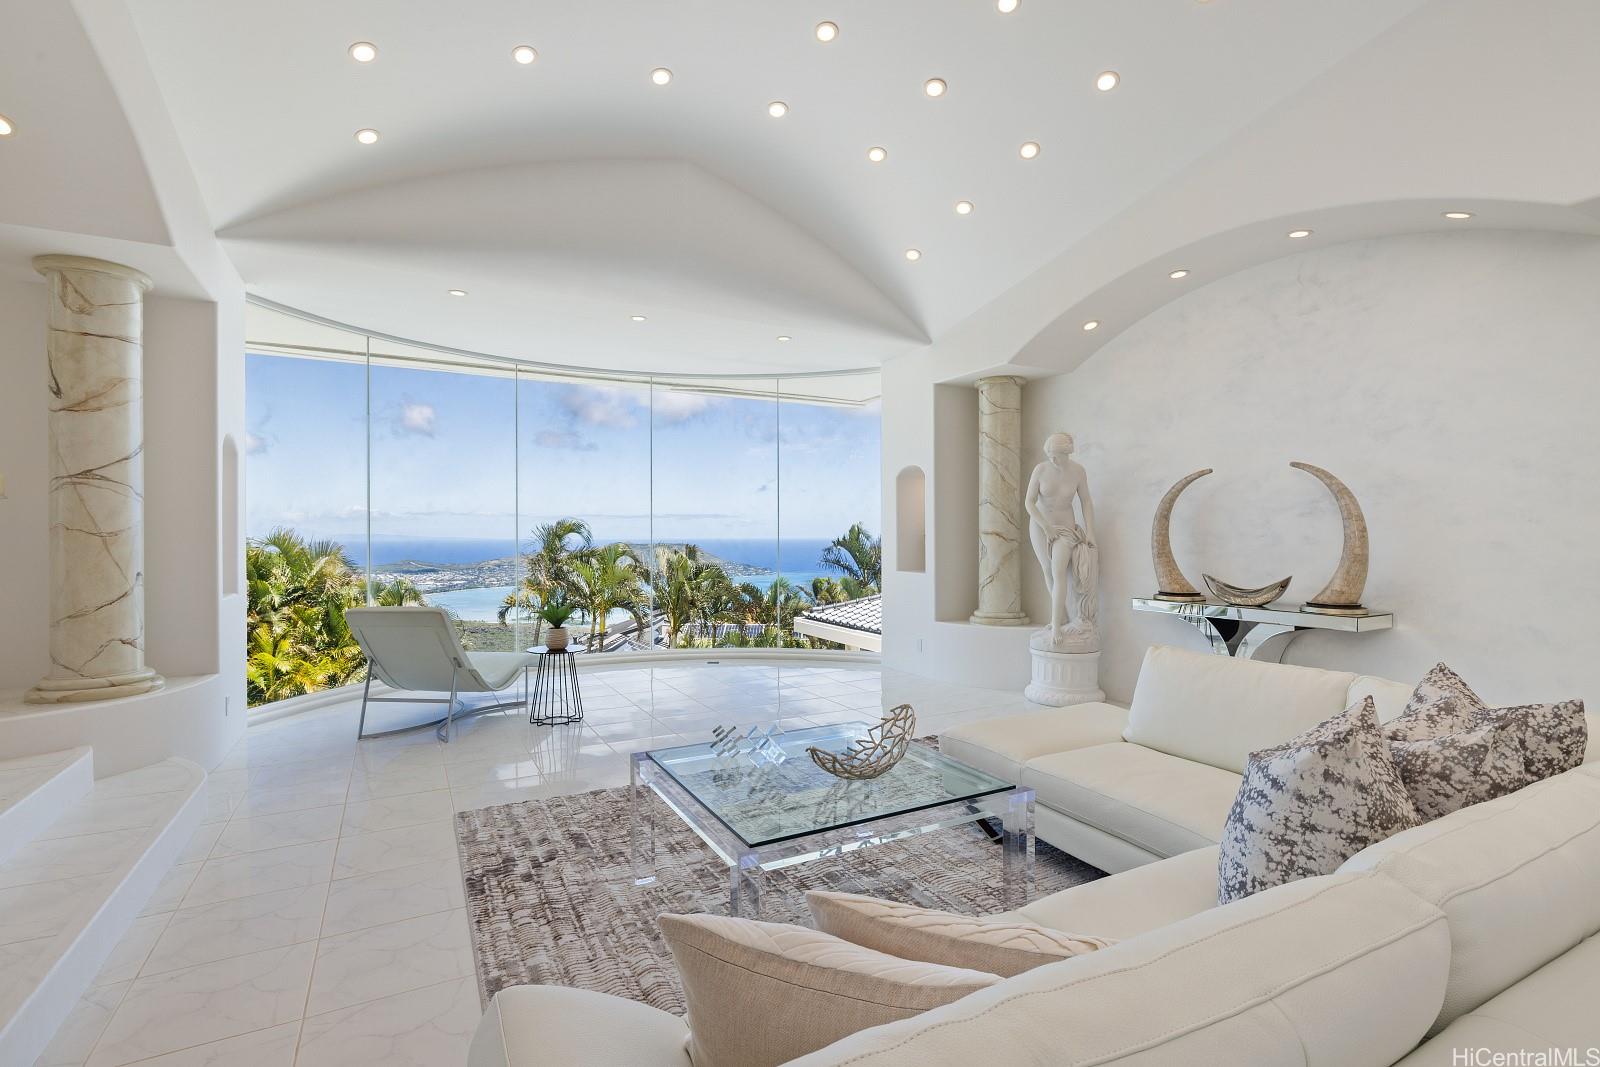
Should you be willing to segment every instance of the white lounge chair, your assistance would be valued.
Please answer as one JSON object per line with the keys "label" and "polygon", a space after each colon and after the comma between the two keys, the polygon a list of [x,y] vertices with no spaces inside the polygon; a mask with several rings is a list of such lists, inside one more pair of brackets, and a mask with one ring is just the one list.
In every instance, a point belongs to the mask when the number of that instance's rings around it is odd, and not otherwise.
{"label": "white lounge chair", "polygon": [[[347,609],[345,618],[369,662],[357,738],[377,737],[433,725],[442,741],[449,742],[461,693],[501,693],[522,674],[525,689],[521,699],[462,710],[470,715],[528,704],[526,667],[537,664],[538,656],[524,652],[467,652],[462,648],[446,612],[440,608],[409,606]],[[367,735],[364,728],[368,702],[446,703],[446,715],[438,720]],[[396,692],[449,692],[450,698],[370,697],[370,688],[374,677]]]}

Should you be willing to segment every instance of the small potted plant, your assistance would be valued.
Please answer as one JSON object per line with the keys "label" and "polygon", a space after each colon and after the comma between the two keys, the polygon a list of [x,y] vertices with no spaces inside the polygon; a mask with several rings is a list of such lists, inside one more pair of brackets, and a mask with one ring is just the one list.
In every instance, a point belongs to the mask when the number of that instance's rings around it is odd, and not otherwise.
{"label": "small potted plant", "polygon": [[548,627],[544,636],[545,647],[553,651],[567,649],[569,641],[569,632],[565,625],[568,620],[576,611],[576,606],[569,602],[564,594],[558,593],[541,605],[538,614]]}

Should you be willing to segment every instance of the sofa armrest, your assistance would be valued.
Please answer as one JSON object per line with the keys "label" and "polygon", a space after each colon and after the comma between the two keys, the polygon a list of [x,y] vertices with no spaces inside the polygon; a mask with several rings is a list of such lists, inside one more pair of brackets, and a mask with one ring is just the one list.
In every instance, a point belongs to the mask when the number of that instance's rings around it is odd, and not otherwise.
{"label": "sofa armrest", "polygon": [[630,1067],[692,1067],[686,1047],[688,1028],[681,1018],[641,1003],[587,990],[551,985],[524,985],[503,989],[492,1000],[473,1037],[467,1060],[468,1067],[610,1067],[626,1063]]}
{"label": "sofa armrest", "polygon": [[957,760],[1012,782],[1019,782],[1023,765],[1039,756],[1122,741],[1128,709],[1104,702],[1093,702],[1046,710],[1010,715],[966,723],[940,733],[940,751]]}

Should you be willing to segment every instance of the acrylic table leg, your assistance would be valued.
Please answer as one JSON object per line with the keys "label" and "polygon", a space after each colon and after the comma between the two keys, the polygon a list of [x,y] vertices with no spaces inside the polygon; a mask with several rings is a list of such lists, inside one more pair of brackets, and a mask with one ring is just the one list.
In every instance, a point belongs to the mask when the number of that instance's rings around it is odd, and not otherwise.
{"label": "acrylic table leg", "polygon": [[1014,910],[1027,904],[1034,892],[1035,835],[1034,830],[1034,790],[1018,788],[1007,795],[1007,805],[1003,820],[1003,875],[1005,906],[1006,910]]}
{"label": "acrylic table leg", "polygon": [[654,805],[649,802],[649,784],[641,779],[641,764],[645,758],[642,753],[634,753],[630,759],[630,848],[635,885],[652,885],[656,882]]}
{"label": "acrylic table leg", "polygon": [[762,874],[759,857],[754,854],[745,854],[739,858],[739,863],[730,866],[730,916],[760,919],[760,898]]}

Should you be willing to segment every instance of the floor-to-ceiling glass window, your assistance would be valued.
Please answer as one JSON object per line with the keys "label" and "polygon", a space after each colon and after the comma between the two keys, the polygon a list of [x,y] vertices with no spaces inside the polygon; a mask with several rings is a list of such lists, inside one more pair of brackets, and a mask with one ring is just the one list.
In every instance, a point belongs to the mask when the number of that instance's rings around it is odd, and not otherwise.
{"label": "floor-to-ceiling glass window", "polygon": [[379,605],[426,604],[450,611],[467,650],[508,651],[516,647],[514,630],[499,623],[499,610],[520,579],[517,509],[517,383],[514,369],[504,364],[448,358],[433,352],[374,340],[371,347],[368,411],[372,601]]}
{"label": "floor-to-ceiling glass window", "polygon": [[787,378],[643,376],[557,368],[395,342],[251,304],[248,313],[246,484],[251,604],[251,699],[256,704],[360,679],[363,664],[339,613],[355,605],[425,603],[449,610],[468,649],[509,651],[538,645],[563,606],[572,643],[591,654],[696,648],[831,649],[856,646],[819,637],[803,616],[821,606],[872,596],[878,586],[879,428],[876,373]]}
{"label": "floor-to-ceiling glass window", "polygon": [[252,308],[245,355],[246,425],[244,473],[246,589],[248,594],[247,689],[251,705],[267,703],[347,683],[361,676],[365,665],[342,628],[342,608],[363,602],[367,512],[366,337],[296,320],[271,321]]}
{"label": "floor-to-ceiling glass window", "polygon": [[[792,611],[800,613],[873,596],[881,589],[881,421],[877,374],[786,378],[779,383],[780,541],[783,571],[798,592],[791,600]],[[796,644],[817,649],[876,648],[876,605],[863,604],[852,610],[826,612],[811,623],[786,620]]]}
{"label": "floor-to-ceiling glass window", "polygon": [[668,647],[783,646],[780,611],[790,588],[779,572],[778,519],[778,410],[775,380],[726,380],[655,377],[652,392],[652,520],[655,557],[653,568],[659,644]]}
{"label": "floor-to-ceiling glass window", "polygon": [[576,643],[591,652],[648,650],[651,646],[652,601],[650,575],[651,388],[644,382],[577,373],[565,374],[525,369],[518,371],[518,529],[524,564],[512,611],[522,648],[540,644],[546,623],[541,614],[552,600],[565,601],[576,611],[566,625]]}

